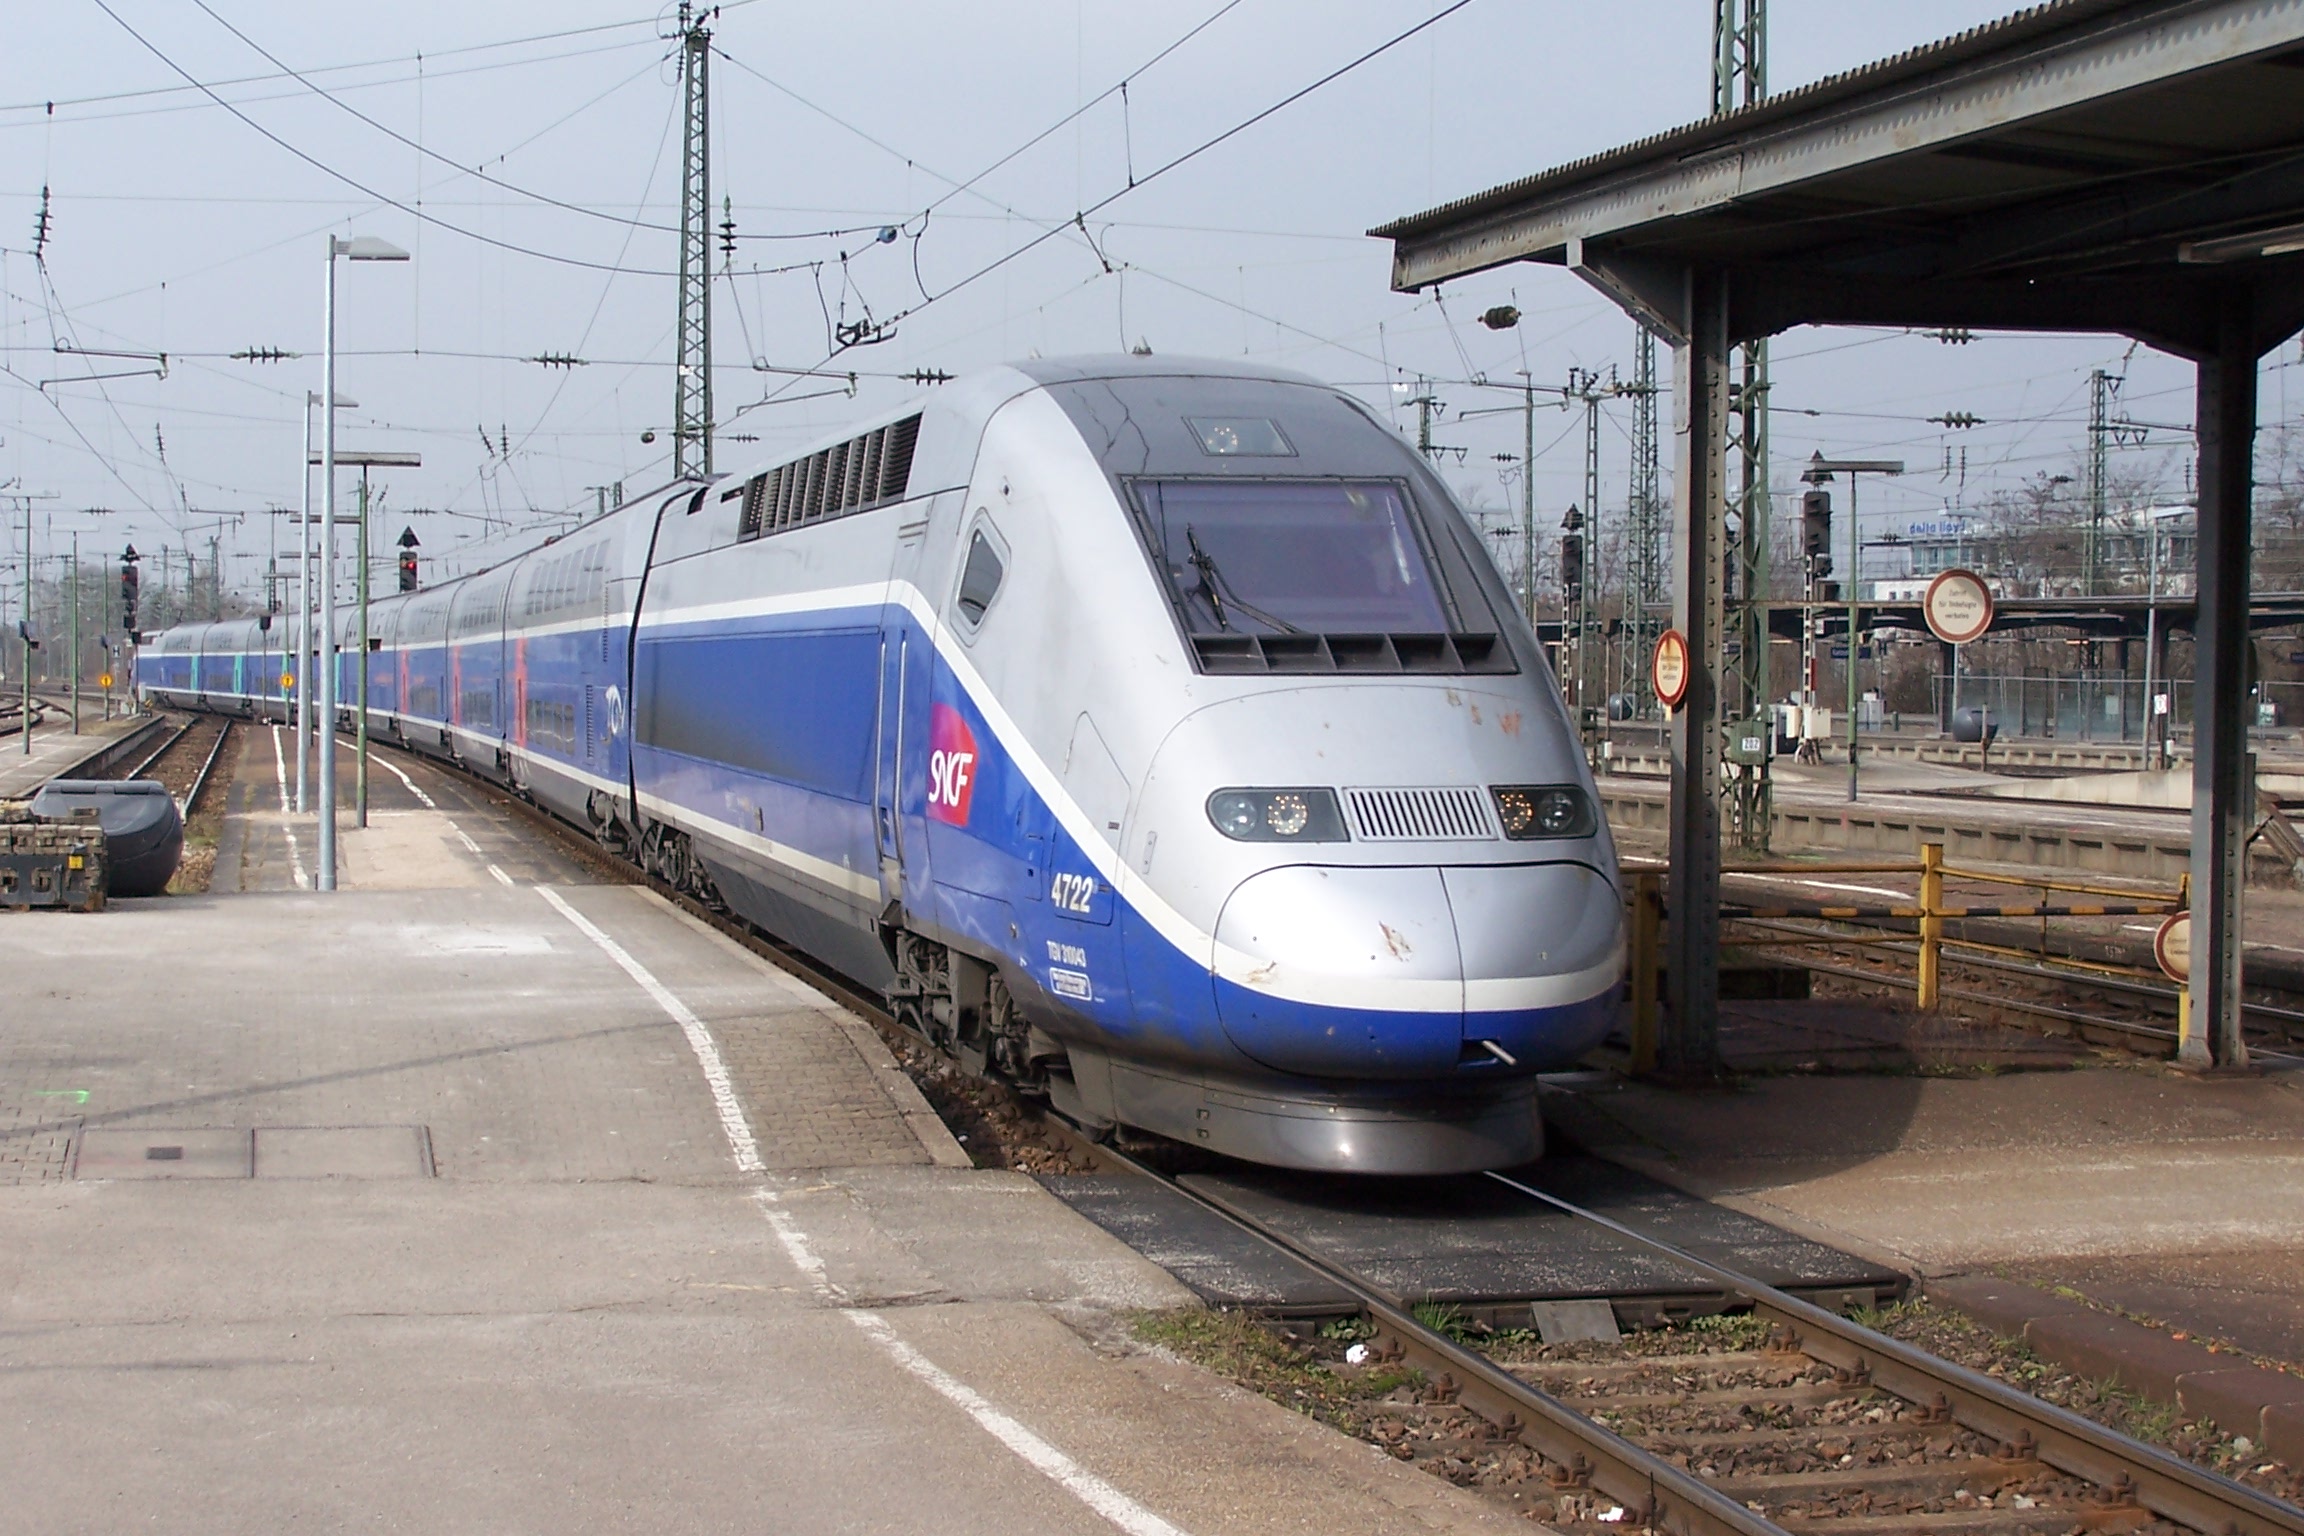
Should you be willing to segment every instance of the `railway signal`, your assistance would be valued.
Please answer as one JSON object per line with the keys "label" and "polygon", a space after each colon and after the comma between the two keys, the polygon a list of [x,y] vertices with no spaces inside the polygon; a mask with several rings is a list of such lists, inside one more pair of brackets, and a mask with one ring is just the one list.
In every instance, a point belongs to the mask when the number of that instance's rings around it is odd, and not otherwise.
{"label": "railway signal", "polygon": [[132,638],[137,632],[140,589],[139,555],[131,543],[126,548],[121,558],[120,588],[122,605],[122,627]]}
{"label": "railway signal", "polygon": [[400,551],[398,569],[398,591],[405,593],[418,590],[419,582],[417,550],[420,546],[420,541],[414,533],[412,527],[405,527],[398,541]]}
{"label": "railway signal", "polygon": [[1832,517],[1832,503],[1830,493],[1822,490],[1810,490],[1802,496],[1802,516],[1803,550],[1809,561],[1809,572],[1812,578],[1821,578],[1829,575],[1832,568],[1829,545]]}

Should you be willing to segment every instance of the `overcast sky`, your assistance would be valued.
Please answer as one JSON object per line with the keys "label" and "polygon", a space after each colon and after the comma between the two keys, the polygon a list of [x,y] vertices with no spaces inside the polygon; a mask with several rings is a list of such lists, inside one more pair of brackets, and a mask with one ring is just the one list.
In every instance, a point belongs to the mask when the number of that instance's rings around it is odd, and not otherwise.
{"label": "overcast sky", "polygon": [[[383,535],[411,522],[441,575],[502,557],[616,481],[637,490],[664,475],[669,444],[678,140],[668,14],[599,0],[317,6],[258,0],[67,0],[11,7],[0,67],[0,482],[32,494],[42,558],[78,529],[91,549],[226,540],[229,584],[254,591],[279,509],[297,505],[303,392],[318,388],[325,234],[378,234],[415,252],[411,265],[342,265],[338,279],[344,443],[422,453],[423,469],[388,471]],[[1710,0],[1481,0],[1135,191],[1137,179],[1443,9],[1435,0],[980,1],[976,5],[744,0],[714,22],[712,199],[727,202],[739,241],[714,311],[721,469],[780,452],[910,390],[903,373],[1132,346],[1284,363],[1390,403],[1420,374],[1443,380],[1440,440],[1467,450],[1446,472],[1474,504],[1517,505],[1520,491],[1492,456],[1519,445],[1517,416],[1456,417],[1510,401],[1462,381],[1631,367],[1631,323],[1563,271],[1522,265],[1413,297],[1388,291],[1389,244],[1364,237],[1369,226],[1694,119],[1707,110]],[[1775,343],[1778,479],[1813,451],[1904,456],[1914,473],[1866,499],[1892,527],[2073,462],[2083,440],[2090,369],[2126,367],[2125,405],[2146,422],[2190,420],[2189,370],[2111,338],[1981,338],[1968,347],[1874,331],[1794,331]],[[1996,18],[1994,0],[1775,0],[1769,82],[1780,91]],[[1537,503],[1551,519],[1581,492],[1581,445],[1569,416],[1540,412]],[[2184,440],[2159,430],[2119,459],[2183,488]],[[1630,414],[1616,409],[1603,432],[1604,506],[1624,495]],[[837,324],[888,321],[888,340],[827,359]],[[986,169],[1125,78],[1130,85],[987,174]],[[1476,317],[1505,301],[1526,314],[1518,331],[1488,332]],[[2286,367],[2273,370],[2265,416],[2286,419]],[[953,285],[1052,229],[1060,232],[966,286]],[[1988,425],[1954,433],[1925,420],[1970,411]],[[274,363],[232,359],[251,347],[298,354]],[[758,371],[825,365],[838,380]],[[32,257],[46,187],[45,269]]]}

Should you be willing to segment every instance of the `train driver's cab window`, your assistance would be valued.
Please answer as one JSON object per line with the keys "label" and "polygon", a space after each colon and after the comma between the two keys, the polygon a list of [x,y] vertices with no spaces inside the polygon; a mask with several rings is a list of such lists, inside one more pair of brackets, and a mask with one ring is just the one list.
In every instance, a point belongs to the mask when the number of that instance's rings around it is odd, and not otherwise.
{"label": "train driver's cab window", "polygon": [[994,537],[987,527],[979,526],[972,535],[962,573],[955,604],[963,624],[972,630],[979,625],[996,597],[1004,576],[1005,563]]}

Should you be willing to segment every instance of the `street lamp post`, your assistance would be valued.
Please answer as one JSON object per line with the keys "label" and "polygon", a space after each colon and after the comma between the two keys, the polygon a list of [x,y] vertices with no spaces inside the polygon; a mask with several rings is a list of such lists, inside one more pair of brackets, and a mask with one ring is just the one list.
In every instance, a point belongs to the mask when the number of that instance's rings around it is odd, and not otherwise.
{"label": "street lamp post", "polygon": [[323,416],[322,459],[323,482],[321,600],[322,697],[318,726],[320,795],[319,848],[315,885],[318,890],[334,891],[337,887],[335,740],[334,736],[338,678],[335,657],[334,549],[336,441],[335,262],[340,255],[355,261],[408,261],[408,252],[378,238],[365,236],[341,239],[331,234],[328,238],[324,306],[323,396],[332,403]]}
{"label": "street lamp post", "polygon": [[32,618],[33,594],[33,510],[31,498],[24,499],[24,535],[23,602],[19,624],[21,644],[22,688],[20,731],[23,756],[32,755],[33,659],[34,646]]}
{"label": "street lamp post", "polygon": [[1858,474],[1902,475],[1906,467],[1902,460],[1825,460],[1819,453],[1813,457],[1804,478],[1817,485],[1827,482],[1833,474],[1846,473],[1850,480],[1847,592],[1847,691],[1848,799],[1853,803],[1858,797],[1858,704],[1859,700],[1858,635],[1860,620],[1859,587],[1861,544],[1856,486]]}
{"label": "street lamp post", "polygon": [[2145,766],[2149,769],[2166,768],[2166,749],[2169,729],[2173,724],[2171,689],[2171,709],[2164,723],[2158,711],[2155,691],[2159,641],[2158,604],[2159,525],[2163,520],[2190,514],[2195,509],[2188,505],[2148,509],[2145,515],[2148,544],[2148,596],[2147,645],[2145,663],[2143,746]]}
{"label": "street lamp post", "polygon": [[361,470],[357,526],[359,561],[355,598],[357,611],[355,648],[360,660],[354,695],[356,772],[355,777],[355,803],[356,825],[364,829],[368,823],[368,715],[371,680],[369,664],[371,575],[369,470],[373,467],[419,467],[422,459],[417,453],[364,450],[336,454],[338,466],[355,466]]}
{"label": "street lamp post", "polygon": [[[315,557],[312,533],[311,496],[311,468],[317,461],[312,444],[312,407],[322,402],[319,392],[306,391],[303,415],[303,455],[300,465],[297,572],[299,613],[296,631],[298,654],[294,669],[296,696],[295,736],[297,747],[295,810],[300,816],[309,810],[308,783],[312,725],[311,690],[313,686],[313,568]],[[359,402],[341,394],[333,397],[332,408],[357,408]]]}
{"label": "street lamp post", "polygon": [[78,560],[77,531],[71,537],[70,577],[70,699],[72,731],[75,736],[81,734],[80,575]]}

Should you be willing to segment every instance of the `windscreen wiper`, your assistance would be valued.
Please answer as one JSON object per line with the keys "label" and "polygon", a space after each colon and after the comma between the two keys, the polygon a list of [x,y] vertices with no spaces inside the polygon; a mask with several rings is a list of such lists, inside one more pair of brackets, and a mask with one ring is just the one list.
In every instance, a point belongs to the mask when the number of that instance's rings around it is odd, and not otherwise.
{"label": "windscreen wiper", "polygon": [[1192,526],[1188,524],[1185,531],[1190,551],[1190,562],[1198,575],[1201,589],[1206,595],[1219,627],[1226,630],[1233,628],[1225,613],[1224,600],[1228,592],[1233,606],[1246,615],[1279,630],[1290,633],[1305,633],[1302,627],[1280,618],[1250,604],[1230,590],[1214,560],[1201,545]]}

